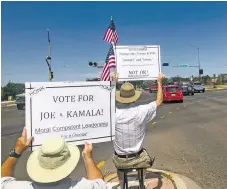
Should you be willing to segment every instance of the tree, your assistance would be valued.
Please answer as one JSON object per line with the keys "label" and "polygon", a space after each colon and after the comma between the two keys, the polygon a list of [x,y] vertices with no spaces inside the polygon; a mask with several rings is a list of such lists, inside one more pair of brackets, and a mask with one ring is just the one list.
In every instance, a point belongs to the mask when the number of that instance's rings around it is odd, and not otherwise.
{"label": "tree", "polygon": [[4,100],[5,92],[4,93],[4,89],[5,88],[1,87],[1,100]]}
{"label": "tree", "polygon": [[209,84],[209,83],[211,79],[209,75],[207,75],[203,77],[203,81],[205,85]]}
{"label": "tree", "polygon": [[24,93],[25,89],[25,85],[21,83],[15,83],[9,82],[7,85],[1,88],[2,92],[1,90],[1,99],[3,100],[7,100],[8,98],[8,96],[12,96],[15,100],[16,95],[23,93]]}
{"label": "tree", "polygon": [[217,78],[216,85],[220,85],[223,84],[221,79],[220,76]]}
{"label": "tree", "polygon": [[162,85],[167,85],[169,82],[168,78],[163,78],[162,83]]}
{"label": "tree", "polygon": [[135,86],[140,87],[141,87],[143,83],[143,81],[130,81],[130,83],[134,85],[135,89],[137,87]]}

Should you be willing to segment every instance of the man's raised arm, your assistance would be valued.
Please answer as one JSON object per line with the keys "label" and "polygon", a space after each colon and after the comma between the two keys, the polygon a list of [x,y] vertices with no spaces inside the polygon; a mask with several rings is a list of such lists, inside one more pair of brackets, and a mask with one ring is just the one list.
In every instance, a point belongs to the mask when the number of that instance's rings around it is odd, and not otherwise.
{"label": "man's raised arm", "polygon": [[161,105],[163,101],[163,97],[162,84],[163,76],[164,78],[163,74],[159,73],[159,75],[157,79],[158,86],[157,91],[157,98],[156,103],[157,107]]}
{"label": "man's raised arm", "polygon": [[86,170],[87,176],[87,178],[88,180],[103,179],[103,176],[101,172],[97,167],[94,162],[92,158],[92,144],[88,144],[87,141],[84,146],[84,149],[82,155],[83,153],[83,158]]}

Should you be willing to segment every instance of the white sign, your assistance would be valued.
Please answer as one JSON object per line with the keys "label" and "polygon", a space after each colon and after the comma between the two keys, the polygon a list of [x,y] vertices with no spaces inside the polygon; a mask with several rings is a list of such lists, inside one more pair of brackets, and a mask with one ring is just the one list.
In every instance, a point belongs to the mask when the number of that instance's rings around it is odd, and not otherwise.
{"label": "white sign", "polygon": [[51,136],[61,136],[68,142],[78,145],[84,144],[85,141],[89,141],[93,143],[99,143],[114,140],[115,130],[115,86],[108,81],[94,81],[90,82],[48,82],[26,83],[26,120],[27,136],[33,136],[34,139],[31,145],[31,150],[33,150],[41,145],[45,139]]}
{"label": "white sign", "polygon": [[161,72],[160,48],[160,46],[117,46],[113,49],[115,49],[116,63],[117,64],[118,80],[121,81],[144,80],[156,80],[158,76],[159,72]]}

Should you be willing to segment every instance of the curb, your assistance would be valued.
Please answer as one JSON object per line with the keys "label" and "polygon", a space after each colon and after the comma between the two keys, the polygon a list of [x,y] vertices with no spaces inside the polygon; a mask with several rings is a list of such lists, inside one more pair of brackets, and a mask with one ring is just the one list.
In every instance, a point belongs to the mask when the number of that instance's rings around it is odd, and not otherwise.
{"label": "curb", "polygon": [[15,101],[10,101],[8,102],[1,102],[1,107],[7,107],[16,106],[16,105]]}
{"label": "curb", "polygon": [[[171,182],[172,182],[172,184],[171,188],[178,189],[201,189],[193,180],[185,176],[171,172],[162,170],[154,169],[149,168],[148,170],[147,168],[147,172],[152,172],[158,174],[159,174],[163,177],[164,177]],[[107,183],[108,188],[116,188],[119,186],[119,182],[114,181],[112,182],[110,181],[117,177],[117,173],[113,173],[109,175],[107,175],[104,179]],[[135,185],[135,181],[129,181],[129,187],[133,185],[133,186]],[[150,183],[152,179],[153,178],[150,178]],[[147,184],[149,183],[148,181]],[[167,189],[166,187],[165,189]]]}
{"label": "curb", "polygon": [[14,103],[17,101],[1,101],[1,104],[5,104]]}

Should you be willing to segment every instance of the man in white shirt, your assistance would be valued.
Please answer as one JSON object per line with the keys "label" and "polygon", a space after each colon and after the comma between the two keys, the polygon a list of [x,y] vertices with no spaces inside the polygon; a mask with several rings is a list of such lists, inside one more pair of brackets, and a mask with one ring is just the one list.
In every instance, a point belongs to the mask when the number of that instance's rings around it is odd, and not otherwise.
{"label": "man in white shirt", "polygon": [[[120,103],[125,104],[125,107],[122,109],[116,109],[116,115],[115,138],[114,145],[115,153],[113,156],[113,161],[117,169],[138,168],[147,168],[152,166],[153,161],[147,153],[143,148],[144,140],[145,136],[146,126],[148,124],[153,120],[156,115],[156,109],[160,106],[163,101],[162,83],[163,75],[160,73],[157,79],[158,86],[157,93],[157,100],[148,104],[136,106],[133,104],[140,98],[142,91],[136,91],[133,85],[127,82],[122,85],[120,89],[116,94],[116,100]],[[117,75],[116,72],[113,76],[113,80],[117,81]]]}
{"label": "man in white shirt", "polygon": [[48,139],[44,142],[40,148],[32,152],[27,162],[27,171],[29,176],[34,182],[24,181],[17,181],[13,176],[13,172],[16,165],[18,159],[27,148],[30,144],[32,138],[27,139],[26,133],[26,129],[24,128],[22,135],[19,139],[18,137],[15,147],[11,151],[6,161],[2,164],[1,171],[1,188],[4,189],[102,189],[106,188],[106,184],[103,180],[103,176],[99,169],[96,166],[92,158],[92,144],[85,143],[84,149],[82,153],[87,175],[87,178],[73,179],[69,178],[70,174],[74,170],[78,163],[80,158],[80,152],[78,147],[68,144],[60,137],[52,137]]}

